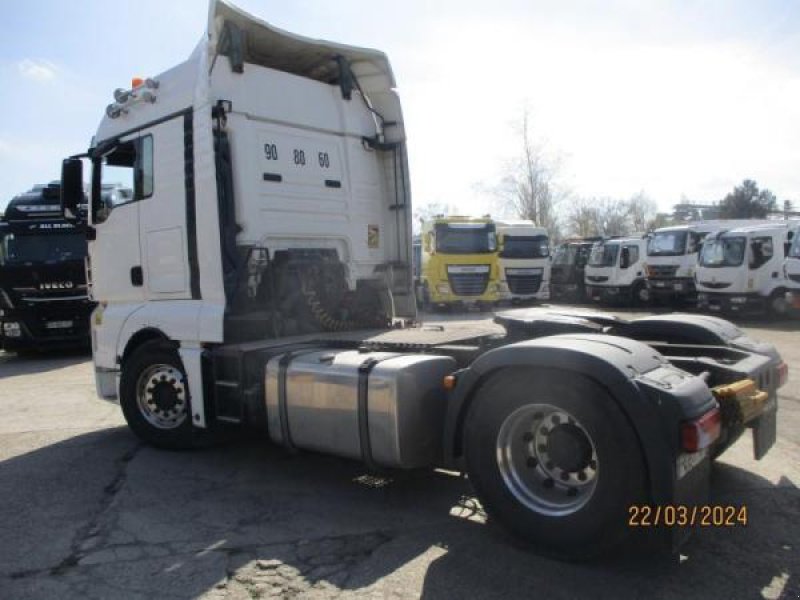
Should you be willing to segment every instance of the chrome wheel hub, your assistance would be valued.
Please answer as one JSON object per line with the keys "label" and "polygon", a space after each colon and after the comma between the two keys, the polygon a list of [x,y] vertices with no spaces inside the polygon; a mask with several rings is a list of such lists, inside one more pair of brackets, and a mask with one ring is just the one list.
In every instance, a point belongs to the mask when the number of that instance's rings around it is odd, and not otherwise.
{"label": "chrome wheel hub", "polygon": [[532,404],[521,407],[509,415],[502,424],[498,435],[496,449],[498,467],[508,489],[519,502],[536,512],[554,516],[564,516],[577,511],[590,499],[595,489],[599,475],[599,467],[595,445],[587,431],[572,415],[560,408],[546,404]]}
{"label": "chrome wheel hub", "polygon": [[174,366],[163,364],[151,365],[141,373],[137,382],[137,404],[141,414],[148,423],[159,429],[173,429],[179,427],[187,417],[187,393],[184,374]]}

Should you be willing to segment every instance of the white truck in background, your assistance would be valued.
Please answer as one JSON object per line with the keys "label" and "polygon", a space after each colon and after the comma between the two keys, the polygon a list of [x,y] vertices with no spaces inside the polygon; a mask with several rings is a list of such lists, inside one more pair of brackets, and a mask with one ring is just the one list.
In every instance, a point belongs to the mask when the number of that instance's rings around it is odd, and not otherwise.
{"label": "white truck in background", "polygon": [[[563,557],[598,556],[637,535],[627,524],[632,504],[694,505],[708,502],[710,462],[746,431],[752,434],[756,459],[766,454],[776,439],[777,389],[787,378],[786,365],[772,346],[753,342],[726,320],[697,315],[661,316],[627,321],[600,314],[529,309],[497,316],[506,333],[479,323],[421,328],[417,325],[412,272],[411,210],[403,117],[389,60],[382,52],[301,37],[275,28],[222,0],[211,1],[206,35],[189,59],[164,73],[115,92],[88,151],[63,161],[60,199],[64,216],[84,231],[89,241],[90,294],[99,303],[91,318],[95,379],[100,396],[118,400],[130,429],[145,442],[161,448],[190,448],[251,426],[289,451],[316,451],[362,461],[370,469],[445,468],[466,473],[488,515],[544,552]],[[110,206],[103,201],[104,183],[129,186],[133,193]],[[687,527],[651,532],[672,549],[687,537]],[[91,161],[91,189],[87,219],[77,210],[84,197],[83,168]],[[491,241],[494,229],[483,225],[484,240]]]}
{"label": "white truck in background", "polygon": [[652,234],[649,240],[647,252],[647,282],[651,299],[693,303],[696,292],[694,277],[699,253],[706,235],[734,227],[756,224],[767,221],[741,220],[714,220],[712,221],[700,221],[657,229]]}
{"label": "white truck in background", "polygon": [[789,253],[792,238],[796,234],[800,221],[775,221],[762,224],[736,227],[709,235],[706,239],[701,252],[696,273],[699,308],[714,311],[736,313],[765,310],[778,316],[784,316],[788,310],[786,295],[788,284],[784,269],[784,261]]}
{"label": "white truck in background", "polygon": [[495,219],[499,250],[498,254],[500,277],[500,299],[513,302],[540,301],[549,300],[550,258],[550,247],[547,229],[535,226],[531,220],[499,220]]}
{"label": "white truck in background", "polygon": [[630,305],[645,304],[649,301],[649,292],[646,281],[646,254],[648,239],[643,235],[629,237],[609,238],[595,244],[584,272],[585,278],[586,295],[590,300],[607,303],[621,303]]}
{"label": "white truck in background", "polygon": [[786,299],[789,306],[795,313],[800,313],[800,236],[795,231],[792,241],[789,252],[784,264],[784,275],[786,279],[787,291],[787,295]]}

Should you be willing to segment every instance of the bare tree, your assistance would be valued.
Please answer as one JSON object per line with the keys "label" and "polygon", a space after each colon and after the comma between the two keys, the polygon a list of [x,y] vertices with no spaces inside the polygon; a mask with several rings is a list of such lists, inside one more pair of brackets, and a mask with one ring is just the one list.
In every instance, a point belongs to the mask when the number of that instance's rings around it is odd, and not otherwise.
{"label": "bare tree", "polygon": [[630,222],[634,232],[645,232],[657,213],[657,206],[655,202],[645,194],[643,190],[632,196],[628,201],[628,210]]}
{"label": "bare tree", "polygon": [[631,226],[628,201],[614,198],[603,198],[598,203],[600,218],[598,225],[598,229],[603,236],[618,236],[630,234]]}
{"label": "bare tree", "polygon": [[560,238],[558,212],[558,206],[564,194],[556,182],[558,171],[558,161],[546,153],[543,143],[536,142],[531,131],[530,111],[524,107],[521,119],[517,125],[520,154],[510,162],[498,191],[505,199],[507,203],[519,218],[531,220],[540,227],[546,228],[553,239]]}
{"label": "bare tree", "polygon": [[566,215],[567,229],[570,234],[577,237],[585,237],[596,236],[600,234],[598,226],[601,220],[601,215],[596,202],[594,199],[580,198],[576,198],[570,202],[570,207]]}
{"label": "bare tree", "polygon": [[429,220],[439,215],[448,215],[457,213],[457,209],[452,205],[446,203],[436,202],[430,202],[419,206],[415,206],[413,210],[413,231],[415,234],[420,232],[422,222]]}

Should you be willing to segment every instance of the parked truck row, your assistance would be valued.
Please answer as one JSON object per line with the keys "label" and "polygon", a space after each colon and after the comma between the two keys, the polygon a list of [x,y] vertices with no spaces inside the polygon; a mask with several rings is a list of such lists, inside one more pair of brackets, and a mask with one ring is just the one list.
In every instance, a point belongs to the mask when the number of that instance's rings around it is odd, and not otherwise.
{"label": "parked truck row", "polygon": [[[65,218],[89,239],[90,293],[97,305],[91,319],[94,368],[98,395],[118,401],[129,427],[144,441],[163,448],[190,448],[248,426],[289,452],[322,452],[360,461],[370,470],[442,467],[466,473],[490,519],[543,551],[563,558],[599,555],[645,533],[675,549],[689,529],[634,530],[626,526],[629,507],[635,504],[688,505],[708,502],[711,461],[744,433],[751,434],[756,458],[761,458],[776,441],[777,389],[787,381],[786,365],[772,346],[751,340],[729,322],[708,316],[678,314],[626,321],[595,312],[529,308],[497,315],[505,333],[478,325],[424,326],[418,319],[413,279],[410,190],[404,120],[391,66],[383,52],[307,38],[282,31],[222,0],[211,0],[206,36],[188,59],[168,71],[116,92],[87,150],[64,160],[60,196]],[[523,295],[534,287],[535,268],[512,263],[544,252],[546,244],[537,232],[500,224],[479,219],[441,218],[424,229],[418,248],[429,301],[444,300],[453,287],[498,295],[522,282]],[[103,186],[127,176],[132,194],[111,206],[103,201]],[[620,240],[614,252],[636,271],[641,242]],[[85,179],[91,180],[88,212],[80,212]],[[596,268],[607,269],[604,248]],[[509,263],[483,261],[493,253]]]}

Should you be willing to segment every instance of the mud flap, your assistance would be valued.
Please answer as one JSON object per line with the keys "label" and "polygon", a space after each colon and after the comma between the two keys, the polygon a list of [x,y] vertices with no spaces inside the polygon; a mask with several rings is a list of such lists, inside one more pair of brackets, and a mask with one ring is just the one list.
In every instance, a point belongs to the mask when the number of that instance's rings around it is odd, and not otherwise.
{"label": "mud flap", "polygon": [[752,428],[754,457],[757,461],[764,457],[774,444],[776,440],[777,418],[777,402],[773,398],[763,414],[757,419],[756,419]]}

